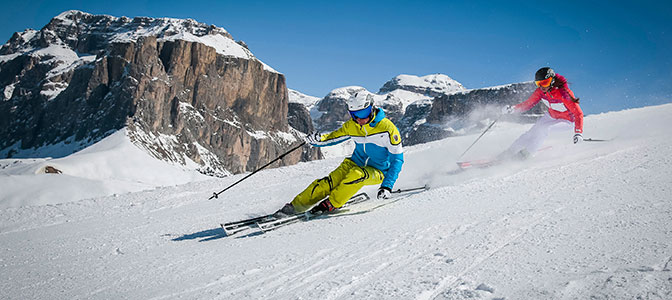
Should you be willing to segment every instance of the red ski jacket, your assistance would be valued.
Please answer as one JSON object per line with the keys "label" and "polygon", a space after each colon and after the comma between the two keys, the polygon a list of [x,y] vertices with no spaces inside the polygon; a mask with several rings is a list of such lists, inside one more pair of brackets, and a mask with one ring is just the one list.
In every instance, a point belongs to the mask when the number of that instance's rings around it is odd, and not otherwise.
{"label": "red ski jacket", "polygon": [[557,119],[564,119],[575,123],[575,133],[582,133],[583,129],[583,113],[577,102],[573,101],[575,98],[573,92],[569,89],[567,81],[563,76],[556,74],[554,86],[546,93],[541,90],[541,88],[537,88],[527,100],[514,106],[515,110],[519,112],[523,112],[528,110],[535,106],[537,103],[543,100],[548,108],[548,111],[551,117]]}

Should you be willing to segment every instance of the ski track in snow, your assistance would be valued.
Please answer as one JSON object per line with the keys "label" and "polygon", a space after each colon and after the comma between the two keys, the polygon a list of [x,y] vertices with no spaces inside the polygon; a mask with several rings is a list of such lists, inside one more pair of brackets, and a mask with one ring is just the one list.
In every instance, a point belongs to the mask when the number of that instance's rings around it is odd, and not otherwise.
{"label": "ski track in snow", "polygon": [[[238,180],[242,175],[144,191],[53,205],[2,209],[0,216],[0,298],[20,299],[179,299],[573,299],[672,298],[672,204],[669,196],[672,185],[672,135],[667,132],[672,105],[665,106],[587,117],[586,128],[593,126],[596,137],[621,135],[612,142],[568,145],[566,136],[548,138],[552,148],[531,160],[450,175],[450,168],[426,169],[440,161],[452,166],[449,157],[456,157],[476,136],[458,137],[410,148],[398,187],[410,187],[427,178],[432,184],[431,190],[409,195],[397,202],[370,202],[380,206],[364,214],[353,213],[293,224],[265,234],[248,233],[227,237],[216,224],[275,211],[316,178],[323,176],[340,163],[340,157],[261,172],[213,200],[206,200],[214,192]],[[484,138],[481,147],[503,135],[511,141],[526,128],[521,126],[510,133],[502,131]]]}

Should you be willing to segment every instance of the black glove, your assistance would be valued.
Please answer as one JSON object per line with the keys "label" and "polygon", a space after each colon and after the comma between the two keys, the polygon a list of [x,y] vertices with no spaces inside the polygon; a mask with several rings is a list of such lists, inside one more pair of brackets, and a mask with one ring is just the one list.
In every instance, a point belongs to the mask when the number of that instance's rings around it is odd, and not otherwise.
{"label": "black glove", "polygon": [[318,144],[321,140],[321,134],[318,132],[314,132],[309,134],[305,137],[305,141],[310,144],[313,145],[314,145]]}
{"label": "black glove", "polygon": [[573,138],[574,145],[575,144],[582,142],[583,142],[584,139],[583,138],[581,133],[576,133]]}
{"label": "black glove", "polygon": [[330,212],[336,209],[331,203],[328,198],[324,200],[310,210],[311,215],[312,214],[321,214],[325,213]]}
{"label": "black glove", "polygon": [[388,187],[381,186],[378,190],[377,197],[377,199],[389,199],[391,196],[391,189]]}
{"label": "black glove", "polygon": [[516,111],[515,110],[514,106],[510,105],[509,105],[502,107],[502,114],[512,114]]}

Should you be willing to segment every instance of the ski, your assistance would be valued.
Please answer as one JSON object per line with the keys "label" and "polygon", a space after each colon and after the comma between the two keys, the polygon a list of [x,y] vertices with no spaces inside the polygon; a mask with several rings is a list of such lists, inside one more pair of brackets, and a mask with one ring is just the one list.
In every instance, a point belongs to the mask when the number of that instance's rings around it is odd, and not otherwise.
{"label": "ski", "polygon": [[[258,222],[257,225],[262,232],[267,232],[291,224],[301,221],[306,221],[316,219],[327,218],[345,214],[349,214],[353,212],[358,213],[371,211],[375,209],[397,201],[405,197],[394,197],[389,200],[391,201],[384,202],[364,210],[354,209],[358,205],[371,199],[366,193],[361,193],[354,196],[342,207],[330,213],[318,214],[312,214],[308,212],[280,219]],[[393,190],[391,193],[396,194],[412,194],[412,192],[421,192],[429,189],[430,188],[426,185],[419,187]]]}
{"label": "ski", "polygon": [[[222,228],[227,236],[235,235],[235,234],[255,227],[259,227],[259,223],[266,223],[280,220],[272,214],[265,215],[241,220],[233,222],[224,223],[220,223],[221,228]],[[345,205],[350,205],[358,203],[365,201],[370,199],[366,193],[361,193],[352,197]],[[296,218],[305,215],[302,213],[282,219],[290,219],[284,221],[287,222],[299,220]],[[283,222],[280,222],[281,225]]]}
{"label": "ski", "polygon": [[234,234],[248,229],[252,226],[256,226],[256,223],[264,220],[273,218],[273,214],[267,214],[267,215],[241,220],[233,222],[219,224],[225,232],[227,236],[233,235]]}
{"label": "ski", "polygon": [[459,168],[463,170],[465,169],[474,168],[485,168],[490,167],[499,163],[501,161],[494,159],[479,159],[481,160],[466,161],[456,162]]}
{"label": "ski", "polygon": [[270,220],[265,222],[259,222],[255,225],[262,231],[260,232],[265,232],[276,229],[280,227],[294,223],[304,219],[308,218],[309,212],[299,214],[283,218]]}
{"label": "ski", "polygon": [[[521,161],[527,160],[531,155],[530,153],[525,150],[522,150],[512,155],[504,156],[500,155],[494,158],[484,159],[480,159],[468,161],[460,161],[456,162],[459,168],[456,172],[452,173],[460,172],[472,168],[486,168],[501,164],[508,162]],[[552,148],[552,146],[546,146],[536,151],[537,153],[539,152],[548,150]]]}
{"label": "ski", "polygon": [[311,214],[309,211],[284,218],[267,220],[268,221],[260,221],[256,224],[259,229],[263,232],[270,231],[287,225],[295,223],[302,220],[308,220],[324,216],[338,214],[347,211],[347,207],[364,202],[370,200],[370,197],[365,193],[359,193],[352,197],[348,201],[345,205],[333,212],[324,214]]}

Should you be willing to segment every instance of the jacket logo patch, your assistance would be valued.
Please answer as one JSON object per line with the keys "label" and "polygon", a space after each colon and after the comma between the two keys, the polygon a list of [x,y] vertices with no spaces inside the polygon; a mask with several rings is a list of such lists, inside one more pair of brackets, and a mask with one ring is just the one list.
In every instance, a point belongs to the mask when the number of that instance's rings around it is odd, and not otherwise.
{"label": "jacket logo patch", "polygon": [[399,142],[400,138],[396,133],[395,135],[394,133],[393,138],[395,142]]}

